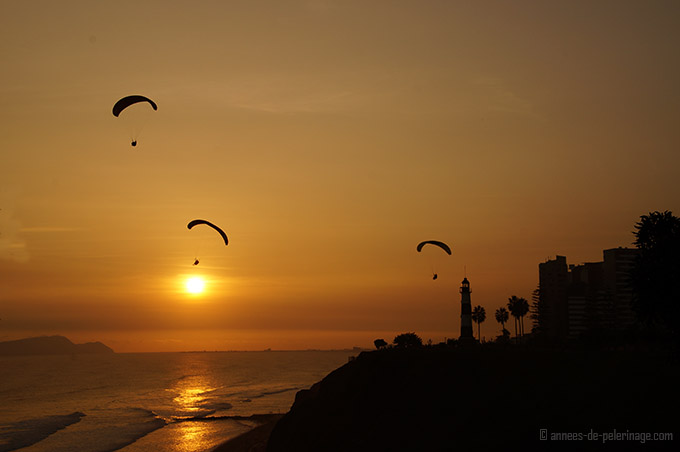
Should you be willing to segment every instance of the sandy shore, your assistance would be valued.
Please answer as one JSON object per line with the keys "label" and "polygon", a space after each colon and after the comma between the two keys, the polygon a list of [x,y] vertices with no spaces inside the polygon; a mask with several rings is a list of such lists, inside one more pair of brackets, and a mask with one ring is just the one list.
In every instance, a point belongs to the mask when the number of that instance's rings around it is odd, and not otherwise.
{"label": "sandy shore", "polygon": [[212,452],[265,452],[267,441],[274,426],[284,414],[268,414],[266,415],[255,415],[249,418],[263,423],[259,426],[216,447]]}

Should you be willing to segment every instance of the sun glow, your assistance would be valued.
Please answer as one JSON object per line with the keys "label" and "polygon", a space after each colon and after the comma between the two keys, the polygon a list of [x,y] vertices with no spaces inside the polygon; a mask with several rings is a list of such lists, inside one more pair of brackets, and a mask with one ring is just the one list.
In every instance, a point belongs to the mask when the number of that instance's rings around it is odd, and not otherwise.
{"label": "sun glow", "polygon": [[185,285],[186,291],[191,294],[197,295],[202,293],[205,289],[205,282],[203,278],[199,277],[191,277],[186,280]]}

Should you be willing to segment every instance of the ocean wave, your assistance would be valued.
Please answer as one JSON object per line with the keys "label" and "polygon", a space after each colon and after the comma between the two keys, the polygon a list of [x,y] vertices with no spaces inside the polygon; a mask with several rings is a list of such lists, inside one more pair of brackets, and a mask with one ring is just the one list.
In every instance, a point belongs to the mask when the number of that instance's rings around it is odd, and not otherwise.
{"label": "ocean wave", "polygon": [[188,420],[197,420],[204,419],[210,416],[216,412],[216,410],[194,410],[192,411],[180,412],[170,417],[170,421],[175,422],[183,421]]}
{"label": "ocean wave", "polygon": [[268,391],[264,391],[258,394],[250,396],[250,399],[255,399],[265,397],[265,396],[278,394],[291,391],[295,391],[301,389],[298,387],[286,387],[288,388],[284,388]]}
{"label": "ocean wave", "polygon": [[223,398],[238,398],[240,402],[252,402],[252,399],[257,399],[272,395],[274,395],[291,391],[296,391],[303,388],[299,386],[289,386],[291,387],[275,388],[249,388],[245,387],[241,389],[220,393],[219,396]]}
{"label": "ocean wave", "polygon": [[185,374],[171,380],[171,382],[177,383],[188,379],[195,378],[203,376],[199,374]]}
{"label": "ocean wave", "polygon": [[234,407],[231,403],[225,401],[205,400],[190,409],[181,410],[177,410],[175,414],[170,417],[173,421],[193,419],[203,419],[219,411],[227,411]]}
{"label": "ocean wave", "polygon": [[106,428],[98,428],[95,436],[99,445],[91,450],[98,452],[112,452],[120,449],[132,443],[154,431],[167,425],[166,421],[158,416],[152,411],[142,408],[127,408],[126,416],[118,418],[114,425],[107,425]]}
{"label": "ocean wave", "polygon": [[72,424],[79,422],[85,414],[81,412],[75,412],[64,415],[54,415],[31,419],[23,420],[12,424],[0,426],[0,452],[6,452],[29,446],[43,440],[58,431]]}
{"label": "ocean wave", "polygon": [[[66,429],[61,430],[30,444],[28,448],[21,451],[30,452],[70,452],[76,450],[86,450],[90,452],[113,452],[129,445],[152,432],[167,425],[166,421],[156,416],[152,411],[141,408],[129,407],[121,409],[95,409],[87,412],[87,416],[80,422]],[[13,446],[3,451],[15,450]]]}
{"label": "ocean wave", "polygon": [[210,407],[216,411],[225,411],[230,409],[234,407],[231,403],[224,401],[218,401],[216,402],[211,402]]}
{"label": "ocean wave", "polygon": [[174,421],[175,423],[190,422],[194,421],[198,422],[209,421],[224,421],[226,420],[239,422],[244,421],[257,421],[263,419],[268,419],[275,414],[269,413],[255,413],[257,414],[245,415],[224,415],[201,417],[195,417],[179,418]]}

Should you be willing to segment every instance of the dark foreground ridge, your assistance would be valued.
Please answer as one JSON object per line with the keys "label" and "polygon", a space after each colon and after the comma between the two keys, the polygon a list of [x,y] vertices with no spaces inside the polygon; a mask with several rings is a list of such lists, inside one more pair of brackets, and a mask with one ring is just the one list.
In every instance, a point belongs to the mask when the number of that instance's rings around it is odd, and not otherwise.
{"label": "dark foreground ridge", "polygon": [[[519,450],[518,446],[531,450],[653,450],[674,448],[679,440],[674,414],[680,400],[677,384],[680,379],[680,366],[676,360],[665,355],[637,352],[556,351],[475,347],[469,350],[444,348],[390,349],[363,353],[307,390],[299,392],[291,409],[274,427],[267,446],[269,452],[292,451],[354,451]],[[675,440],[662,442],[616,441],[588,440],[588,432],[613,432],[615,428],[619,432],[672,432]],[[559,441],[555,433],[565,434],[583,433],[583,440]],[[549,440],[540,440],[541,429],[545,429]]]}
{"label": "dark foreground ridge", "polygon": [[45,336],[41,337],[29,338],[11,341],[0,342],[0,355],[44,355],[69,354],[115,353],[112,349],[100,342],[91,342],[83,344],[75,344],[65,337],[61,336]]}

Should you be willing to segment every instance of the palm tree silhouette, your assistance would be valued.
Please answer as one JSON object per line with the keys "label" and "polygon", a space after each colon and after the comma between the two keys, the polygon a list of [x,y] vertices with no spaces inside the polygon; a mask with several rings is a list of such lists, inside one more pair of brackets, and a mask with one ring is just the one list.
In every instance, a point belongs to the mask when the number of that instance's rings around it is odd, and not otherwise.
{"label": "palm tree silhouette", "polygon": [[473,309],[471,317],[473,321],[478,324],[478,339],[481,343],[481,323],[485,321],[486,317],[485,309],[481,306],[478,305]]}
{"label": "palm tree silhouette", "polygon": [[515,329],[515,333],[516,343],[519,339],[518,332],[518,321],[519,317],[518,310],[518,304],[519,298],[514,295],[510,297],[509,296],[507,306],[509,313],[513,316],[514,320]]}
{"label": "palm tree silhouette", "polygon": [[505,307],[501,307],[495,311],[495,317],[496,321],[502,325],[502,331],[506,331],[504,326],[505,322],[507,322],[509,318],[509,313]]}
{"label": "palm tree silhouette", "polygon": [[514,318],[515,322],[515,333],[516,341],[519,342],[519,340],[523,335],[524,330],[523,325],[523,318],[529,311],[529,305],[527,300],[523,298],[512,295],[508,300],[507,306],[510,313]]}

